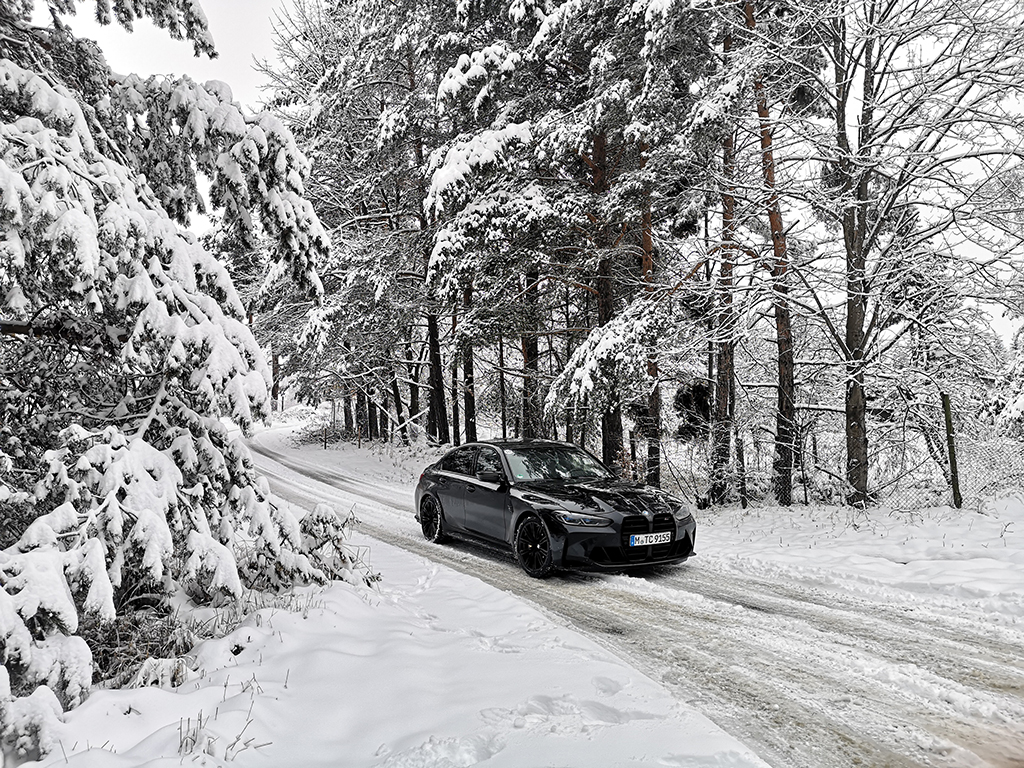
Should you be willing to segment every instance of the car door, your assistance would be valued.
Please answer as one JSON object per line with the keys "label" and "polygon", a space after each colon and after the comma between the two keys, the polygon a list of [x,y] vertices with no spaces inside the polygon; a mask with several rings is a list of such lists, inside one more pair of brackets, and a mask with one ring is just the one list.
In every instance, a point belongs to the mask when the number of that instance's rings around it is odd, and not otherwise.
{"label": "car door", "polygon": [[[476,459],[475,476],[467,481],[464,503],[466,528],[471,532],[499,540],[505,540],[508,485],[501,458],[496,449],[489,446],[481,446]],[[485,482],[479,478],[479,473],[498,473],[501,478],[499,482]]]}
{"label": "car door", "polygon": [[448,453],[441,461],[436,482],[436,491],[441,504],[446,523],[452,527],[459,529],[466,529],[464,500],[468,483],[471,479],[477,448],[473,446],[463,446]]}

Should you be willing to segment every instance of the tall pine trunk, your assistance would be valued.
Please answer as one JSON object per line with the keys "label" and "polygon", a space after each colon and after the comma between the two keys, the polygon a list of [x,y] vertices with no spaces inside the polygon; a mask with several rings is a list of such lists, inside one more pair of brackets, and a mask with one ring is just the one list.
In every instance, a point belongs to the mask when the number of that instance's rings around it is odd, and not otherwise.
{"label": "tall pine trunk", "polygon": [[280,386],[280,357],[275,351],[272,355],[272,378],[271,401],[271,410],[275,411],[279,409]]}
{"label": "tall pine trunk", "polygon": [[461,438],[459,426],[460,422],[459,403],[459,355],[453,354],[451,360],[451,414],[452,418],[451,425],[453,445],[458,446]]}
{"label": "tall pine trunk", "polygon": [[542,416],[541,412],[539,378],[539,346],[538,325],[539,321],[537,309],[539,273],[536,268],[532,268],[526,275],[527,286],[525,291],[526,321],[529,327],[522,337],[523,363],[522,435],[526,439],[543,437]]}
{"label": "tall pine trunk", "polygon": [[378,413],[378,408],[372,396],[367,398],[366,403],[366,413],[368,429],[367,430],[367,437],[372,440],[379,438]]}
{"label": "tall pine trunk", "polygon": [[[845,209],[842,222],[846,257],[846,320],[844,338],[846,365],[845,403],[846,457],[846,472],[849,489],[847,501],[858,506],[869,502],[867,407],[864,367],[866,352],[866,323],[868,304],[866,265],[866,235],[870,220],[870,191],[868,174],[859,169],[857,154],[871,152],[873,117],[874,79],[874,39],[870,34],[865,41],[861,53],[864,71],[856,151],[850,146],[846,105],[852,94],[844,72],[850,62],[836,58],[834,62],[837,87],[836,132],[839,155],[838,168],[841,180],[841,192],[852,201]],[[845,40],[838,40],[834,48],[837,53],[846,50]],[[835,34],[845,34],[845,29],[838,29]]]}
{"label": "tall pine trunk", "polygon": [[392,398],[394,402],[397,422],[402,441],[404,445],[410,445],[408,428],[403,415],[403,404],[397,375],[392,377],[391,386]]}
{"label": "tall pine trunk", "polygon": [[[474,364],[474,347],[470,340],[466,339],[463,346],[464,404],[465,432],[466,442],[477,442],[476,415],[476,402]],[[464,311],[468,314],[472,304],[473,285],[468,281],[464,288]]]}
{"label": "tall pine trunk", "polygon": [[504,339],[503,335],[499,330],[498,341],[498,363],[499,385],[499,398],[500,410],[501,432],[503,440],[507,439],[508,435],[507,391],[506,386],[505,372]]}
{"label": "tall pine trunk", "polygon": [[[435,313],[429,308],[426,313],[427,325],[427,341],[429,360],[429,384],[428,433],[440,444],[450,443],[450,435],[444,385],[443,363],[440,346],[438,319]],[[412,145],[417,171],[416,184],[418,203],[416,215],[420,231],[426,232],[429,224],[424,213],[424,202],[426,198],[425,159],[424,142],[418,126],[413,135]],[[416,70],[411,45],[406,49],[406,64],[410,93],[415,93],[417,88]],[[430,251],[428,247],[423,253],[424,273],[428,273]],[[428,307],[432,298],[430,288],[425,288]]]}
{"label": "tall pine trunk", "polygon": [[[795,392],[793,339],[787,280],[789,261],[787,242],[776,185],[773,138],[765,86],[762,77],[756,76],[754,82],[756,108],[759,116],[763,179],[768,195],[766,206],[773,251],[771,269],[776,335],[778,380],[775,446],[775,458],[773,464],[773,490],[779,504],[788,506],[792,501],[792,478],[795,430]],[[755,30],[754,3],[746,0],[744,7],[745,22],[748,29]]]}
{"label": "tall pine trunk", "polygon": [[421,423],[419,415],[420,409],[420,398],[419,400],[420,387],[419,383],[421,370],[421,365],[420,361],[414,359],[411,343],[406,342],[405,350],[406,366],[409,379],[409,399],[410,419],[411,423],[417,424]]}
{"label": "tall pine trunk", "polygon": [[362,440],[368,438],[367,419],[367,406],[365,392],[360,388],[356,394],[356,425],[357,433]]}
{"label": "tall pine trunk", "polygon": [[[609,396],[610,400],[602,415],[602,458],[605,464],[611,466],[621,464],[623,455],[623,427],[621,405],[618,390],[618,382],[614,382]],[[598,265],[597,305],[598,311],[598,323],[602,326],[607,325],[614,317],[614,303],[612,265],[610,258],[602,258]]]}
{"label": "tall pine trunk", "polygon": [[351,395],[350,391],[346,390],[342,396],[345,431],[347,435],[351,436],[354,432],[354,426],[352,410]]}
{"label": "tall pine trunk", "polygon": [[[614,285],[612,263],[607,225],[597,213],[597,233],[595,240],[596,249],[602,254],[598,264],[597,287],[597,302],[598,324],[605,327],[614,317]],[[623,426],[618,384],[609,364],[605,364],[605,374],[614,380],[609,393],[609,401],[602,415],[602,460],[609,466],[620,464],[623,454]],[[595,196],[600,196],[607,192],[609,187],[607,151],[607,136],[602,132],[594,135],[591,162],[592,179],[591,190]]]}
{"label": "tall pine trunk", "polygon": [[440,348],[439,329],[436,315],[432,313],[427,314],[427,329],[429,357],[429,395],[428,430],[438,443],[445,444],[450,442],[450,435],[445,394],[443,364]]}
{"label": "tall pine trunk", "polygon": [[[646,484],[660,488],[661,451],[661,396],[659,376],[659,361],[656,352],[648,353],[647,364],[647,373],[651,380],[651,388],[646,405],[644,430],[647,446],[646,469]],[[648,292],[654,291],[654,268],[653,226],[650,194],[645,192],[641,215],[641,269],[644,282]],[[646,167],[648,146],[644,144],[641,148],[641,168]]]}
{"label": "tall pine trunk", "polygon": [[[723,503],[727,497],[729,489],[731,418],[730,402],[734,376],[734,342],[733,277],[736,248],[735,191],[735,132],[730,132],[723,141],[723,156],[722,228],[720,248],[718,335],[716,354],[715,402],[712,429],[712,474],[709,494],[711,502],[717,504]],[[732,46],[732,36],[727,33],[723,45],[723,55],[728,56]]]}

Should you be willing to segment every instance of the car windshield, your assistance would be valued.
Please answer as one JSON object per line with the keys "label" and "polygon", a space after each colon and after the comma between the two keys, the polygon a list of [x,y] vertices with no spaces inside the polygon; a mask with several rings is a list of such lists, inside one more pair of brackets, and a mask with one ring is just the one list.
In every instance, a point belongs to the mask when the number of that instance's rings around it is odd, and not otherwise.
{"label": "car windshield", "polygon": [[532,446],[504,449],[514,480],[521,481],[582,479],[602,479],[614,477],[608,470],[589,454],[577,448],[558,446]]}

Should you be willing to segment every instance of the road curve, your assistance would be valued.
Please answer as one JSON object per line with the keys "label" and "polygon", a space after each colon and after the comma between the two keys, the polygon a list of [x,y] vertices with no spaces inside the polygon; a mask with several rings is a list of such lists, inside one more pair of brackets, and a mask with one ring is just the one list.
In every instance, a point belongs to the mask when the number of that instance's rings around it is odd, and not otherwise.
{"label": "road curve", "polygon": [[870,589],[833,579],[826,585],[788,576],[784,569],[769,579],[714,558],[694,558],[683,565],[624,576],[565,574],[540,582],[526,577],[505,551],[464,541],[437,546],[423,540],[412,517],[411,492],[399,496],[369,479],[304,460],[301,452],[277,450],[253,441],[254,460],[280,496],[301,505],[330,498],[355,505],[363,533],[478,578],[529,601],[607,647],[750,746],[774,768],[902,768],[910,766],[1024,768],[1024,635],[1018,625],[995,624],[985,612],[953,599],[931,600],[896,590]]}

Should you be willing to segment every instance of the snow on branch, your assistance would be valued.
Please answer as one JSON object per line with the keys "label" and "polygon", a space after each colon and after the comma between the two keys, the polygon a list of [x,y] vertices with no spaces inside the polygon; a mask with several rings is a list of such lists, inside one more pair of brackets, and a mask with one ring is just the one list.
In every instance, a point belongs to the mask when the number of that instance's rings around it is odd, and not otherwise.
{"label": "snow on branch", "polygon": [[545,409],[549,411],[585,401],[599,413],[610,400],[609,393],[647,386],[647,351],[653,349],[662,335],[670,328],[668,303],[655,296],[637,298],[607,325],[595,327],[575,351],[563,370],[553,381],[546,398]]}
{"label": "snow on branch", "polygon": [[518,52],[511,50],[502,42],[497,42],[480,50],[461,55],[455,65],[450,68],[441,79],[437,93],[439,111],[443,113],[445,102],[455,100],[462,91],[478,81],[483,81],[474,98],[474,113],[478,113],[481,107],[490,95],[495,83],[510,76],[523,59]]}
{"label": "snow on branch", "polygon": [[557,215],[543,188],[538,183],[531,183],[521,190],[498,189],[478,196],[442,225],[436,234],[428,266],[427,277],[428,283],[440,283],[442,295],[454,295],[461,287],[465,278],[473,273],[483,249],[501,249],[516,241],[541,223],[553,220]]}
{"label": "snow on branch", "polygon": [[509,124],[500,129],[488,129],[475,134],[463,134],[446,147],[440,147],[431,154],[428,170],[432,177],[424,206],[428,213],[440,213],[444,210],[447,200],[456,195],[459,188],[467,183],[473,174],[498,165],[505,161],[506,154],[513,143],[527,144],[532,141],[531,127],[529,122]]}
{"label": "snow on branch", "polygon": [[329,251],[329,240],[305,193],[310,164],[281,120],[269,113],[247,114],[233,99],[229,86],[216,80],[201,85],[186,77],[174,79],[156,76],[144,79],[131,74],[114,87],[107,121],[119,124],[130,122],[139,129],[124,136],[133,156],[167,211],[180,222],[185,224],[191,211],[204,209],[196,184],[197,170],[211,180],[210,196],[213,206],[224,209],[225,224],[236,227],[247,242],[253,242],[254,228],[260,224],[276,246],[276,259],[290,266],[293,280],[317,297],[323,294],[316,267]]}
{"label": "snow on branch", "polygon": [[[213,40],[208,28],[208,20],[200,4],[195,0],[112,0],[96,0],[96,18],[100,24],[110,24],[114,19],[128,31],[132,31],[134,22],[137,18],[148,18],[156,27],[166,30],[173,39],[192,41],[195,55],[206,54],[212,58],[216,56]],[[75,4],[69,0],[53,4],[60,10],[67,13],[75,13]]]}

